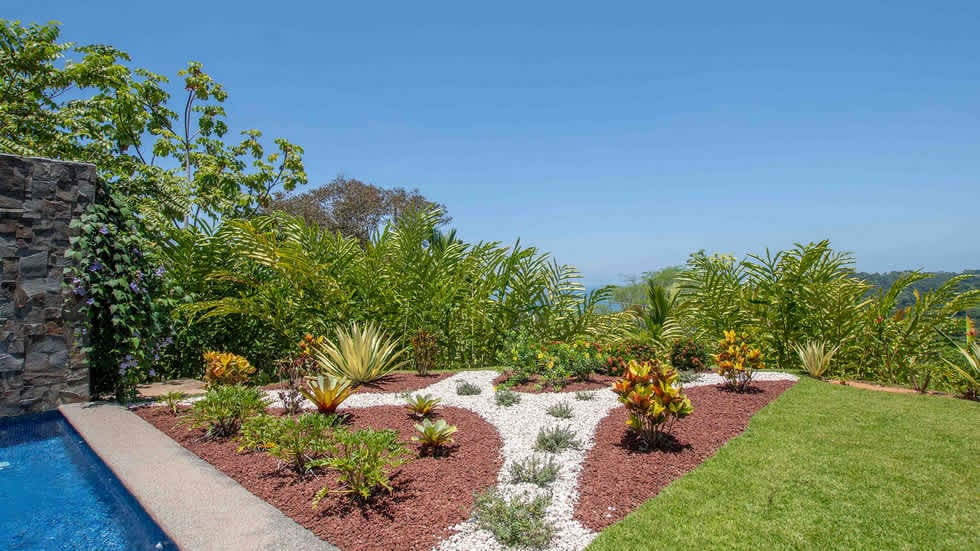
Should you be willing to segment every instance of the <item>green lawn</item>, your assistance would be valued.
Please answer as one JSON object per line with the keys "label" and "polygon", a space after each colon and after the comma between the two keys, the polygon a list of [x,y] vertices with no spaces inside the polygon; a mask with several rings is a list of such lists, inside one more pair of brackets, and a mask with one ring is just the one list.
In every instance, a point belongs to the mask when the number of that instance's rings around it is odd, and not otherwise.
{"label": "green lawn", "polygon": [[622,521],[604,530],[589,550],[664,549],[980,549],[980,403],[940,397],[895,394],[849,388],[804,379],[753,418],[744,434],[728,443],[717,454]]}

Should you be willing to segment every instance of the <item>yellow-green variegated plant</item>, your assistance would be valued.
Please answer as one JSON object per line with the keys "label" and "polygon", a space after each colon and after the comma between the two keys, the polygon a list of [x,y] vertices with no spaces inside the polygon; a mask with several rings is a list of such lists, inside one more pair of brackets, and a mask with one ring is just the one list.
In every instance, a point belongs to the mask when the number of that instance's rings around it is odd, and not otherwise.
{"label": "yellow-green variegated plant", "polygon": [[693,412],[693,406],[678,384],[679,372],[654,360],[640,363],[631,359],[623,378],[614,383],[612,389],[619,396],[618,400],[626,406],[629,414],[627,425],[642,441],[646,446],[654,448],[666,443],[675,421],[688,415]]}
{"label": "yellow-green variegated plant", "polygon": [[316,406],[320,413],[329,414],[334,413],[339,405],[355,392],[355,388],[351,382],[343,378],[330,375],[321,375],[314,377],[308,377],[306,387],[300,389],[301,394]]}
{"label": "yellow-green variegated plant", "polygon": [[838,346],[828,347],[826,343],[822,341],[810,341],[805,345],[796,345],[795,349],[799,357],[804,369],[808,375],[814,378],[820,379],[827,373],[831,361],[839,348]]}
{"label": "yellow-green variegated plant", "polygon": [[421,423],[413,425],[419,434],[412,439],[420,444],[423,454],[430,453],[434,456],[438,456],[445,447],[452,442],[452,435],[458,431],[457,427],[453,425],[449,425],[444,419],[440,419],[434,422],[429,419],[423,419]]}
{"label": "yellow-green variegated plant", "polygon": [[355,385],[372,382],[407,364],[408,360],[402,358],[405,352],[395,340],[386,335],[378,325],[371,323],[361,325],[354,323],[348,328],[338,328],[335,341],[328,341],[314,350],[313,355],[324,373],[337,377],[343,377]]}

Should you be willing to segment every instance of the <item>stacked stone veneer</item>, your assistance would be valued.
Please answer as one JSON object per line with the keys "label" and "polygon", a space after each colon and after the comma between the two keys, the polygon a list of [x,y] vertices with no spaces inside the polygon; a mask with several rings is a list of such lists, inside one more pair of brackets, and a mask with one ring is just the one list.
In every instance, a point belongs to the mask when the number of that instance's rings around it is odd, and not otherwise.
{"label": "stacked stone veneer", "polygon": [[0,155],[0,256],[2,260],[2,278],[0,282],[0,417],[52,409],[63,403],[87,400],[89,392],[89,377],[80,351],[72,343],[77,320],[76,313],[65,307],[68,290],[64,286],[65,252],[69,245],[69,226],[73,218],[79,217],[92,199],[97,176],[93,165]]}

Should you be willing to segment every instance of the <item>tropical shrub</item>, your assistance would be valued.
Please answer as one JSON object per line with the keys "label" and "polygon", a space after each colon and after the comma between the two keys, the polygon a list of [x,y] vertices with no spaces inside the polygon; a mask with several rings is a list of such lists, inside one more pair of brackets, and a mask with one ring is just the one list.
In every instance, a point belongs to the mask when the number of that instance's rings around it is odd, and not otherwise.
{"label": "tropical shrub", "polygon": [[681,371],[693,371],[697,372],[706,370],[708,357],[704,346],[698,341],[692,338],[688,338],[675,340],[672,344],[669,359],[671,366]]}
{"label": "tropical shrub", "polygon": [[966,328],[965,332],[966,340],[965,344],[959,343],[947,336],[948,340],[953,344],[963,361],[962,365],[944,358],[944,362],[953,369],[960,380],[958,385],[963,396],[969,399],[976,400],[980,397],[980,344],[977,340],[977,331],[974,323],[971,318],[965,317]]}
{"label": "tropical shrub", "polygon": [[420,424],[415,424],[414,427],[419,434],[412,437],[412,440],[419,443],[423,454],[430,454],[437,458],[452,441],[452,435],[458,431],[457,427],[453,425],[449,425],[445,420],[441,419],[433,422],[429,419],[423,419]]}
{"label": "tropical shrub", "polygon": [[243,422],[248,418],[264,414],[269,403],[261,390],[237,385],[232,386],[217,386],[210,389],[203,398],[194,402],[191,408],[185,415],[186,422],[190,424],[191,428],[206,428],[206,436],[210,438],[220,438],[234,436],[239,430]]}
{"label": "tropical shrub", "polygon": [[723,339],[718,343],[718,353],[713,356],[717,366],[718,374],[724,378],[726,386],[738,392],[743,392],[747,390],[755,371],[763,367],[761,351],[751,345],[747,334],[738,335],[734,330],[725,330]]}
{"label": "tropical shrub", "polygon": [[542,458],[537,455],[533,455],[512,464],[509,472],[511,483],[517,484],[522,483],[529,483],[541,487],[547,486],[555,481],[560,471],[560,467],[554,457],[550,456]]}
{"label": "tropical shrub", "polygon": [[422,329],[420,329],[411,339],[413,361],[417,372],[421,376],[425,376],[436,367],[436,361],[438,350],[438,341],[437,337],[433,332]]}
{"label": "tropical shrub", "polygon": [[516,496],[509,499],[494,486],[476,496],[473,515],[478,526],[492,533],[497,540],[505,546],[538,549],[546,547],[557,529],[544,518],[551,500],[549,495],[527,496]]}
{"label": "tropical shrub", "polygon": [[693,411],[693,406],[677,383],[678,374],[675,369],[653,362],[640,363],[631,361],[623,378],[615,383],[612,388],[627,409],[629,417],[627,425],[631,431],[637,435],[646,446],[654,448],[664,444],[670,435],[675,421],[688,415]]}
{"label": "tropical shrub", "polygon": [[559,453],[566,450],[573,449],[580,449],[581,443],[577,438],[574,432],[570,427],[559,426],[541,429],[536,439],[535,446],[535,450],[553,453]]}
{"label": "tropical shrub", "polygon": [[414,416],[422,418],[429,416],[435,409],[442,400],[427,394],[406,395],[406,407]]}
{"label": "tropical shrub", "polygon": [[657,359],[657,348],[645,343],[636,341],[625,341],[599,347],[599,351],[602,355],[603,367],[600,371],[606,375],[619,376],[625,373],[628,363],[632,360],[643,362],[653,361]]}
{"label": "tropical shrub", "polygon": [[301,394],[316,406],[319,412],[325,414],[333,414],[339,405],[355,392],[355,388],[348,380],[330,375],[319,375],[307,378],[305,388],[300,389]]}
{"label": "tropical shrub", "polygon": [[535,378],[557,389],[563,387],[570,378],[582,381],[588,380],[591,375],[603,369],[603,358],[596,346],[581,340],[570,343],[555,341],[543,344],[535,341],[527,331],[511,333],[504,351],[498,357],[498,363],[508,371],[508,384],[523,384]]}
{"label": "tropical shrub", "polygon": [[573,417],[574,413],[571,404],[566,401],[562,401],[549,407],[545,412],[549,415],[561,419],[569,419]]}
{"label": "tropical shrub", "polygon": [[494,398],[497,405],[505,407],[509,407],[515,405],[521,401],[521,398],[519,394],[511,390],[504,388],[496,390]]}
{"label": "tropical shrub", "polygon": [[248,382],[249,377],[256,369],[244,358],[233,353],[209,351],[204,354],[205,369],[204,380],[208,387],[224,385],[236,385]]}
{"label": "tropical shrub", "polygon": [[390,429],[381,430],[363,429],[353,432],[339,427],[333,434],[334,440],[327,457],[314,461],[312,466],[325,466],[337,472],[339,481],[346,487],[340,490],[332,490],[326,485],[318,491],[312,500],[315,508],[328,494],[333,492],[349,494],[359,501],[368,501],[380,490],[393,491],[390,479],[391,471],[406,462],[409,456],[408,452],[398,439],[398,433]]}
{"label": "tropical shrub", "polygon": [[827,344],[821,341],[810,341],[805,345],[796,345],[795,349],[799,357],[805,372],[810,376],[818,379],[823,378],[829,369],[830,363],[838,349],[838,346],[828,347]]}
{"label": "tropical shrub", "polygon": [[388,337],[378,325],[371,323],[362,325],[355,323],[348,329],[337,329],[336,342],[328,341],[314,349],[313,353],[322,371],[336,377],[342,377],[357,385],[372,382],[405,365],[408,361],[398,359],[406,352],[399,347],[396,341]]}
{"label": "tropical shrub", "polygon": [[333,431],[340,426],[340,418],[332,415],[304,414],[296,417],[282,416],[284,417],[260,416],[245,420],[241,428],[240,449],[260,449],[278,460],[280,468],[288,468],[298,475],[305,475],[315,460],[324,456],[330,449]]}

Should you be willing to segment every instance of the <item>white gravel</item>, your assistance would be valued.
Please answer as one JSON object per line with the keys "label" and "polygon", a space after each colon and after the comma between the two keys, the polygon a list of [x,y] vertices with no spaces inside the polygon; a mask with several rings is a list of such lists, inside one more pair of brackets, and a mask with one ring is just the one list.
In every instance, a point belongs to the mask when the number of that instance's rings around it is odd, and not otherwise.
{"label": "white gravel", "polygon": [[[499,374],[495,371],[482,370],[461,372],[411,394],[429,394],[442,399],[441,404],[463,408],[474,412],[497,428],[503,442],[501,452],[503,464],[498,480],[498,488],[507,496],[550,491],[552,499],[545,518],[558,529],[547,550],[576,551],[584,549],[597,535],[573,518],[574,508],[578,500],[578,479],[586,453],[594,444],[594,434],[599,421],[618,405],[615,394],[608,388],[591,391],[593,400],[577,400],[574,393],[519,393],[522,401],[506,408],[495,403],[492,382]],[[533,455],[549,455],[533,450],[538,433],[543,429],[561,425],[571,428],[582,444],[580,450],[570,450],[554,455],[561,468],[558,479],[545,490],[529,484],[511,484],[509,472],[512,464]],[[457,532],[436,546],[436,551],[472,551],[476,550],[503,551],[509,548],[498,543],[488,531],[479,529],[471,519],[452,527]],[[404,392],[381,394],[355,394],[346,400],[340,409],[404,404]],[[557,419],[546,414],[548,407],[564,401],[572,407],[574,415],[571,419]],[[754,380],[762,381],[781,380],[796,380],[796,376],[775,372],[762,372],[755,375]],[[695,381],[684,385],[690,387],[722,383],[721,376],[711,373],[702,375]],[[482,391],[479,395],[459,396],[455,387],[465,381],[480,387]],[[270,392],[270,398],[276,399],[275,392]]]}

